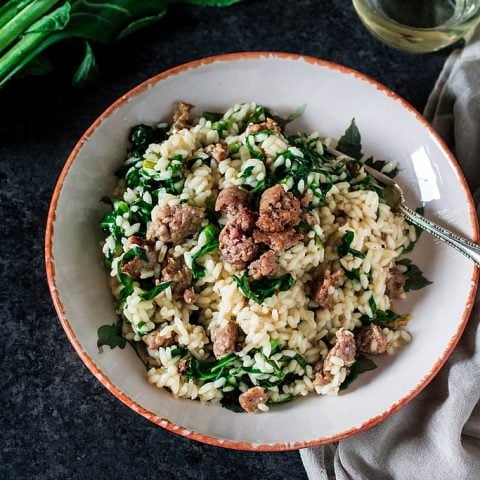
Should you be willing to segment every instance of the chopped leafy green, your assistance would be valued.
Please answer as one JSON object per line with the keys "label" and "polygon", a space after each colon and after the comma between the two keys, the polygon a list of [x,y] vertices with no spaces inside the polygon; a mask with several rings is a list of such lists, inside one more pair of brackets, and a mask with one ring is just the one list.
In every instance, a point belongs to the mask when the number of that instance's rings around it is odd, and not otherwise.
{"label": "chopped leafy green", "polygon": [[170,286],[176,282],[174,281],[169,281],[160,284],[156,286],[150,290],[139,295],[142,299],[148,300],[152,300],[163,291]]}
{"label": "chopped leafy green", "polygon": [[119,281],[123,286],[122,290],[120,292],[120,300],[123,300],[129,296],[133,291],[133,279],[128,275],[122,272],[122,268],[128,261],[132,260],[137,257],[144,261],[148,261],[148,258],[144,249],[137,246],[132,247],[124,255],[122,259],[118,264],[117,271],[117,277]]}
{"label": "chopped leafy green", "polygon": [[340,390],[344,390],[361,374],[365,372],[373,370],[377,368],[377,365],[373,361],[362,355],[359,355],[356,359],[354,363],[350,368],[350,372],[349,373],[340,387]]}
{"label": "chopped leafy green", "polygon": [[240,178],[246,179],[251,175],[254,168],[254,166],[252,165],[243,170],[240,176]]}
{"label": "chopped leafy green", "polygon": [[130,131],[129,138],[131,145],[130,150],[130,154],[135,157],[142,157],[148,147],[152,143],[159,143],[167,138],[168,125],[155,128],[144,124],[140,124],[133,127]]}
{"label": "chopped leafy green", "polygon": [[387,326],[392,323],[400,317],[400,315],[393,311],[389,309],[384,311],[385,310],[378,310],[375,305],[375,312],[372,308],[373,317],[372,318],[367,315],[362,315],[359,320],[365,325],[372,323],[378,324],[382,326]]}
{"label": "chopped leafy green", "polygon": [[118,347],[122,349],[125,347],[126,341],[122,334],[122,320],[120,317],[114,324],[110,325],[104,325],[100,327],[97,331],[98,340],[97,341],[97,347],[101,350],[101,346],[108,345],[112,349]]}
{"label": "chopped leafy green", "polygon": [[279,126],[283,130],[286,126],[289,123],[302,116],[304,113],[307,105],[303,104],[296,108],[296,110],[289,115],[286,119],[272,113],[268,110],[266,110],[267,116],[273,119]]}
{"label": "chopped leafy green", "polygon": [[239,153],[238,152],[240,148],[240,145],[236,142],[232,142],[232,143],[228,145],[229,150],[231,154]]}
{"label": "chopped leafy green", "polygon": [[178,347],[178,346],[171,349],[170,354],[172,358],[179,357],[183,357],[187,355],[188,353],[188,349],[182,347]]}
{"label": "chopped leafy green", "polygon": [[304,357],[299,354],[297,354],[293,357],[302,368],[306,368],[307,364],[307,363]]}
{"label": "chopped leafy green", "polygon": [[351,280],[358,281],[360,281],[360,277],[361,273],[359,268],[355,268],[357,269],[353,269],[350,271],[345,270],[344,273],[347,278]]}
{"label": "chopped leafy green", "polygon": [[408,259],[404,259],[396,261],[396,263],[407,267],[405,274],[407,276],[407,280],[404,287],[405,292],[412,290],[418,290],[432,284],[430,281],[423,276],[423,272],[414,264]]}
{"label": "chopped leafy green", "polygon": [[232,275],[232,277],[238,286],[243,295],[248,298],[259,304],[263,303],[265,299],[272,296],[279,291],[287,291],[294,285],[295,281],[291,274],[288,273],[280,277],[272,278],[266,277],[250,282],[248,280],[248,276],[245,271],[241,278],[236,275]]}
{"label": "chopped leafy green", "polygon": [[337,150],[359,161],[363,155],[362,150],[361,140],[361,136],[356,124],[354,118],[353,118],[350,125],[347,129],[344,134],[339,140],[337,147]]}
{"label": "chopped leafy green", "polygon": [[206,272],[205,267],[201,266],[197,261],[200,257],[216,250],[219,248],[219,243],[218,239],[219,229],[216,225],[209,224],[201,231],[205,235],[206,241],[205,245],[197,252],[192,256],[192,275],[194,279],[202,278]]}
{"label": "chopped leafy green", "polygon": [[203,117],[208,121],[215,122],[220,121],[223,117],[223,113],[213,112],[204,111],[202,114]]}
{"label": "chopped leafy green", "polygon": [[348,230],[342,238],[341,243],[337,248],[337,252],[340,258],[345,256],[350,253],[352,256],[363,259],[365,258],[365,254],[358,250],[351,248],[350,246],[354,239],[355,235],[353,231]]}
{"label": "chopped leafy green", "polygon": [[182,373],[186,378],[207,381],[215,380],[224,376],[225,370],[228,367],[236,361],[238,357],[233,352],[224,356],[215,362],[203,361],[191,356],[187,361],[186,370]]}
{"label": "chopped leafy green", "polygon": [[352,190],[370,190],[376,192],[380,198],[383,198],[383,188],[376,184],[372,176],[367,174],[362,180],[356,183],[352,184]]}
{"label": "chopped leafy green", "polygon": [[280,342],[279,340],[274,338],[270,338],[270,344],[271,350],[270,355],[272,355],[275,353],[276,353],[280,346]]}

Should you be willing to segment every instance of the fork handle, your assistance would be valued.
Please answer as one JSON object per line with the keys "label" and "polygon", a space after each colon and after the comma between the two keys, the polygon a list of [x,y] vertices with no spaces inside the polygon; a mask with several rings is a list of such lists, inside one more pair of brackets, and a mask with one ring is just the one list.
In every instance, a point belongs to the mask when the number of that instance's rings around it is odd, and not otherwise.
{"label": "fork handle", "polygon": [[419,227],[457,250],[475,263],[480,267],[480,245],[475,243],[456,234],[423,217],[423,216],[404,205],[400,205],[399,210],[411,223]]}

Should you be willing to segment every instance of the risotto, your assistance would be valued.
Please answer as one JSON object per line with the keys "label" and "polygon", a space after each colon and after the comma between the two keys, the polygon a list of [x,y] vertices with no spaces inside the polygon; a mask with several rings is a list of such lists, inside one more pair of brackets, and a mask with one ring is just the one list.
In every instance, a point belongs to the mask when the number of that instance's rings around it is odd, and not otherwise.
{"label": "risotto", "polygon": [[[102,249],[120,319],[117,325],[120,347],[129,340],[146,364],[148,382],[179,397],[220,403],[249,412],[267,411],[271,405],[282,403],[311,393],[337,395],[361,372],[375,368],[372,355],[392,354],[411,338],[403,328],[409,316],[400,316],[391,309],[391,298],[404,296],[410,261],[397,258],[414,246],[416,230],[382,200],[382,192],[359,163],[328,155],[323,147],[329,143],[316,133],[285,134],[285,121],[253,102],[233,106],[223,115],[208,113],[195,119],[191,116],[192,105],[178,102],[171,125],[135,126],[130,133],[131,148],[127,159],[117,173],[120,179],[101,224],[107,235]],[[383,172],[391,172],[393,166],[386,164]],[[110,344],[108,340],[99,339],[99,345]]]}

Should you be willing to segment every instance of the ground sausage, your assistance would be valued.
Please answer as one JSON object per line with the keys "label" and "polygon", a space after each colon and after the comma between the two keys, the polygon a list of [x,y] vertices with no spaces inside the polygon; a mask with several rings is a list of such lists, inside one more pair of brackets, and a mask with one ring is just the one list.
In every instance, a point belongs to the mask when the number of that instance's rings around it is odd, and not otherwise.
{"label": "ground sausage", "polygon": [[239,396],[239,401],[240,405],[246,412],[253,413],[258,411],[258,405],[267,403],[268,398],[265,392],[264,388],[257,386],[247,390]]}
{"label": "ground sausage", "polygon": [[265,122],[260,123],[256,124],[249,124],[248,128],[250,133],[257,133],[261,131],[266,130],[274,131],[277,135],[281,133],[281,129],[279,125],[272,119],[271,118],[267,118]]}
{"label": "ground sausage", "polygon": [[192,118],[190,113],[194,106],[188,103],[182,102],[176,102],[175,106],[173,118],[173,123],[172,127],[176,130],[180,130],[185,128],[191,126]]}
{"label": "ground sausage", "polygon": [[166,263],[163,267],[161,277],[162,282],[175,281],[175,283],[171,286],[173,298],[177,300],[183,299],[187,303],[193,303],[196,297],[192,287],[192,274],[190,269],[185,264],[182,258],[177,258],[170,256],[166,259]]}
{"label": "ground sausage", "polygon": [[263,277],[273,276],[278,272],[280,268],[280,264],[278,260],[274,251],[270,250],[260,256],[260,258],[256,260],[249,265],[249,275],[254,279],[259,279]]}
{"label": "ground sausage", "polygon": [[187,359],[183,358],[179,360],[177,368],[179,373],[183,373],[187,368]]}
{"label": "ground sausage", "polygon": [[233,265],[239,268],[244,268],[245,264],[255,259],[258,253],[258,247],[252,237],[252,233],[255,223],[255,214],[244,208],[243,208],[227,223],[220,233],[219,238],[219,247],[223,257]]}
{"label": "ground sausage", "polygon": [[384,333],[380,327],[374,324],[371,324],[367,326],[362,328],[357,335],[356,342],[358,350],[364,353],[371,354],[382,354],[386,352],[387,348],[387,337]]}
{"label": "ground sausage", "polygon": [[257,225],[259,229],[265,232],[272,233],[281,232],[300,223],[301,217],[300,200],[294,196],[291,192],[286,192],[282,185],[278,184],[265,190],[261,196],[259,208],[259,217],[257,221]]}
{"label": "ground sausage", "polygon": [[323,280],[319,281],[314,281],[311,285],[311,298],[319,305],[323,308],[330,308],[332,304],[333,300],[333,292],[331,292],[331,287],[335,288],[339,283],[340,279],[343,275],[343,271],[341,269],[337,269],[332,272],[325,273]]}
{"label": "ground sausage", "polygon": [[127,251],[132,247],[136,246],[144,249],[148,259],[147,261],[139,257],[136,257],[122,264],[121,269],[122,272],[134,278],[139,278],[142,272],[146,271],[150,271],[154,269],[157,257],[154,247],[154,243],[145,239],[145,238],[134,236],[130,236],[127,241],[126,246]]}
{"label": "ground sausage", "polygon": [[356,345],[353,333],[342,328],[340,328],[336,333],[337,342],[330,350],[320,368],[317,368],[317,372],[313,383],[316,386],[322,386],[330,383],[333,377],[331,371],[335,365],[332,361],[332,357],[337,357],[343,360],[345,364],[350,364],[355,359],[356,351]]}
{"label": "ground sausage", "polygon": [[390,298],[397,298],[401,296],[404,292],[405,284],[408,278],[405,274],[400,271],[397,267],[394,267],[389,270],[389,273],[386,282],[386,289],[385,294]]}
{"label": "ground sausage", "polygon": [[161,347],[171,346],[174,342],[174,338],[171,336],[166,337],[160,334],[160,330],[154,330],[142,337],[143,341],[146,343],[148,348],[155,350]]}
{"label": "ground sausage", "polygon": [[[356,353],[356,345],[353,333],[347,330],[346,331],[343,327],[336,331],[336,336],[337,340],[335,344],[329,352],[326,358],[325,363],[333,356],[341,358],[346,364],[354,360]],[[325,364],[324,369],[325,371]]]}
{"label": "ground sausage", "polygon": [[215,143],[217,144],[212,144],[207,146],[204,150],[208,155],[218,162],[220,162],[226,159],[229,155],[229,150],[227,146],[223,145],[220,143]]}
{"label": "ground sausage", "polygon": [[147,231],[147,239],[150,240],[157,238],[166,243],[176,244],[180,243],[185,239],[197,232],[204,217],[204,209],[191,206],[187,204],[173,206],[165,205],[159,208],[152,216],[152,221]]}
{"label": "ground sausage", "polygon": [[237,186],[232,186],[224,189],[220,191],[215,204],[215,211],[225,213],[233,215],[237,214],[242,208],[248,208],[250,200],[250,194],[248,191],[241,188]]}
{"label": "ground sausage", "polygon": [[287,250],[296,244],[304,238],[304,234],[300,232],[297,232],[294,228],[290,228],[284,231],[275,233],[268,233],[258,230],[254,230],[254,239],[256,243],[262,243],[266,245],[276,252],[283,252]]}
{"label": "ground sausage", "polygon": [[213,351],[216,358],[219,358],[228,353],[235,351],[238,337],[238,327],[235,321],[230,321],[224,326],[218,326],[213,328],[211,333],[211,337],[213,344]]}

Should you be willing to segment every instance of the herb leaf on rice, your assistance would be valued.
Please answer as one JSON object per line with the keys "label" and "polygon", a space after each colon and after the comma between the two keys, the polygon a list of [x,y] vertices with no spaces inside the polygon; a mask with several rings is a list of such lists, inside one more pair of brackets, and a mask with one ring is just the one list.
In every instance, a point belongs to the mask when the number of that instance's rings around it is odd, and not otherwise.
{"label": "herb leaf on rice", "polygon": [[[171,390],[176,396],[198,399],[249,412],[266,411],[269,405],[283,404],[310,393],[337,394],[361,373],[376,367],[365,355],[376,353],[369,342],[370,335],[383,342],[384,350],[393,353],[410,339],[402,329],[410,316],[400,316],[392,309],[391,298],[383,293],[395,262],[407,272],[406,292],[429,283],[409,260],[394,260],[414,242],[408,224],[389,209],[371,178],[364,172],[361,162],[348,163],[325,152],[324,141],[317,132],[285,134],[286,125],[304,112],[304,105],[284,120],[269,108],[251,103],[237,104],[224,113],[206,112],[199,118],[193,118],[193,105],[178,101],[173,118],[156,126],[141,124],[130,129],[128,157],[116,173],[121,178],[100,225],[106,236],[103,251],[110,284],[122,322],[100,327],[98,345],[124,346],[126,341],[143,347],[148,365],[148,382]],[[362,154],[361,136],[354,119],[337,145],[339,149],[360,161]]]}

